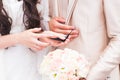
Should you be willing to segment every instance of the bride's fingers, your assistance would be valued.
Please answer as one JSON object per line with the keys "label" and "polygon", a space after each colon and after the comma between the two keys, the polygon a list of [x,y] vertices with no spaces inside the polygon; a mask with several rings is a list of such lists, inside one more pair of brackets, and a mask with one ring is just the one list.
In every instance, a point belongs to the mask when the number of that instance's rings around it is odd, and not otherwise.
{"label": "bride's fingers", "polygon": [[49,43],[41,42],[35,44],[30,48],[35,51],[39,51],[43,49],[48,46],[49,46]]}
{"label": "bride's fingers", "polygon": [[65,39],[66,35],[60,33],[56,33],[51,31],[45,31],[45,32],[38,34],[37,35],[38,38],[44,38],[42,37],[46,38],[44,37],[52,38],[56,38]]}
{"label": "bride's fingers", "polygon": [[45,48],[43,47],[32,47],[34,48],[31,48],[29,49],[35,52],[40,51]]}
{"label": "bride's fingers", "polygon": [[39,40],[45,42],[46,42],[50,44],[52,46],[58,44],[62,43],[61,42],[61,41],[54,40],[50,38],[45,38],[43,39],[43,38]]}
{"label": "bride's fingers", "polygon": [[34,45],[41,46],[46,46],[44,47],[49,46],[49,43],[38,40],[37,39],[35,43],[37,43]]}
{"label": "bride's fingers", "polygon": [[43,29],[39,28],[33,28],[35,29],[30,29],[30,31],[34,33],[39,32]]}
{"label": "bride's fingers", "polygon": [[55,36],[53,34],[41,33],[40,34],[36,34],[37,39],[38,38],[42,38],[51,37]]}

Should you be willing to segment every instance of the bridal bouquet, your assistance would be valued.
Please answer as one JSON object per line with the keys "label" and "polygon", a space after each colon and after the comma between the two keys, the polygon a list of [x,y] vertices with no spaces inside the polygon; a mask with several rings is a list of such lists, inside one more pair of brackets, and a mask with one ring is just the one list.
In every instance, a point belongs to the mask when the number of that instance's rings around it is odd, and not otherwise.
{"label": "bridal bouquet", "polygon": [[43,60],[43,61],[40,66],[40,73],[42,77],[42,80],[86,80],[85,77],[87,76],[89,69],[89,64],[87,60],[86,60],[84,56],[76,51],[75,51],[67,48],[63,50],[59,49],[56,50],[52,52],[49,52],[47,56],[46,55],[44,59]]}

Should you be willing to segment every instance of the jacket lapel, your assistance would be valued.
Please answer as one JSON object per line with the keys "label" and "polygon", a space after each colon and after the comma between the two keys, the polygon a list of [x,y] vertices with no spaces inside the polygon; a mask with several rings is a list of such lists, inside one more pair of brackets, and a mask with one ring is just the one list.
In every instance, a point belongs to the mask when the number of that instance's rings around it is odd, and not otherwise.
{"label": "jacket lapel", "polygon": [[67,14],[66,20],[66,24],[69,24],[70,19],[74,10],[75,7],[78,0],[69,0],[69,2]]}

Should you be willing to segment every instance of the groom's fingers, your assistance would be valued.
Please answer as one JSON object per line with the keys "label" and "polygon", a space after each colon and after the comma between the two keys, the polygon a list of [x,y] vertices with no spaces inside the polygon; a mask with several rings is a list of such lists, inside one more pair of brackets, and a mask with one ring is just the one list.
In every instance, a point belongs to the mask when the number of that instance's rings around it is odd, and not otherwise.
{"label": "groom's fingers", "polygon": [[75,27],[67,25],[60,23],[59,22],[58,28],[61,29],[66,30],[70,30],[75,29]]}
{"label": "groom's fingers", "polygon": [[78,37],[80,35],[70,35],[68,39],[71,41]]}
{"label": "groom's fingers", "polygon": [[75,27],[67,25],[65,25],[65,19],[64,19],[60,17],[56,17],[52,19],[50,23],[51,23],[53,28],[52,27],[53,30],[57,28],[65,30],[68,30],[75,29]]}
{"label": "groom's fingers", "polygon": [[77,30],[73,30],[72,33],[71,30],[68,30],[56,29],[55,32],[65,34],[66,35],[70,33],[70,31],[72,36],[73,35],[79,35],[79,31]]}
{"label": "groom's fingers", "polygon": [[55,17],[54,19],[59,22],[65,24],[65,19],[61,17]]}

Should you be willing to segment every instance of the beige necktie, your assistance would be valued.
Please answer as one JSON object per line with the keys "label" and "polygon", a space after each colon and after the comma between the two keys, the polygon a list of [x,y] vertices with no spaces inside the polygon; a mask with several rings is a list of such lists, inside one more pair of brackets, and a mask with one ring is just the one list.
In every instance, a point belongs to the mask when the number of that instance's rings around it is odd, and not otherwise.
{"label": "beige necktie", "polygon": [[68,0],[58,0],[59,12],[59,16],[65,18],[66,18],[67,14],[67,10],[69,2]]}

